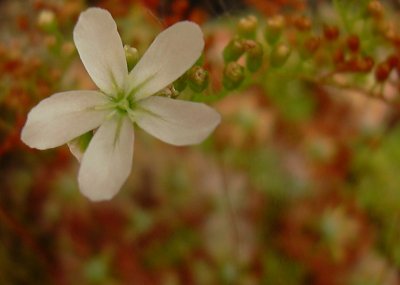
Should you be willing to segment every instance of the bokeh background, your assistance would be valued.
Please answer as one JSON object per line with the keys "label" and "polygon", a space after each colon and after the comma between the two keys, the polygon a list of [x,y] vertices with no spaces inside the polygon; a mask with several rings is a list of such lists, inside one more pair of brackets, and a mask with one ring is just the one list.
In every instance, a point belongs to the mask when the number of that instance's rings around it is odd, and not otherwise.
{"label": "bokeh background", "polygon": [[[398,71],[398,1],[389,2],[359,1],[244,0],[240,1],[138,0],[1,0],[0,5],[0,284],[136,284],[140,285],[211,284],[260,284],[283,285],[308,284],[331,285],[400,285],[400,119]],[[79,59],[72,40],[72,31],[80,12],[90,5],[108,9],[116,19],[123,41],[136,47],[141,55],[159,31],[177,21],[189,19],[202,25],[206,41],[204,68],[210,72],[209,88],[198,95],[188,90],[181,95],[185,99],[207,102],[222,114],[222,123],[204,144],[191,147],[174,147],[161,142],[137,128],[133,172],[120,192],[112,201],[92,203],[79,193],[76,177],[79,165],[66,146],[44,151],[32,150],[20,141],[20,132],[29,110],[41,100],[58,91],[95,88]],[[293,51],[283,68],[269,68],[267,52],[259,72],[248,74],[240,87],[228,92],[223,85],[223,49],[235,35],[237,20],[250,14],[257,15],[261,34],[268,19],[277,15],[285,16],[288,24],[282,27],[283,38]],[[370,68],[358,69],[360,59],[369,59]],[[351,3],[353,9],[343,9],[343,3]],[[268,43],[260,39],[267,51]]]}

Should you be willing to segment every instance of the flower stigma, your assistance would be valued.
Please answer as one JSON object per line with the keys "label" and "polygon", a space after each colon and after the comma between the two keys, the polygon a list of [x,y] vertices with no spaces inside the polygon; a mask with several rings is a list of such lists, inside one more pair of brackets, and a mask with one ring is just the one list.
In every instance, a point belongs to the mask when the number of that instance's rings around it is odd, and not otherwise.
{"label": "flower stigma", "polygon": [[135,122],[135,118],[137,114],[138,106],[133,96],[126,96],[122,92],[117,94],[117,96],[113,96],[105,95],[109,101],[109,103],[103,105],[95,106],[93,110],[100,111],[108,110],[112,111],[105,117],[110,120],[115,114],[119,114],[121,116],[127,115],[132,122]]}

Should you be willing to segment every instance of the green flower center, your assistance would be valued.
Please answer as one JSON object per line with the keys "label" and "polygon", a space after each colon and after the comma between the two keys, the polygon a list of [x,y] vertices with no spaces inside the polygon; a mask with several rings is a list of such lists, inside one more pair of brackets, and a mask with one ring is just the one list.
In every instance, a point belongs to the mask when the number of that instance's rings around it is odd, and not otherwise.
{"label": "green flower center", "polygon": [[122,92],[114,96],[107,95],[109,102],[104,105],[97,106],[93,109],[98,110],[109,110],[110,112],[107,117],[110,118],[117,114],[117,115],[122,116],[128,116],[132,122],[134,122],[138,112],[140,108],[137,103],[133,96],[127,96]]}
{"label": "green flower center", "polygon": [[115,109],[120,113],[124,113],[122,114],[128,113],[134,110],[136,106],[136,104],[132,97],[128,97],[122,96],[124,97],[112,99],[113,104]]}

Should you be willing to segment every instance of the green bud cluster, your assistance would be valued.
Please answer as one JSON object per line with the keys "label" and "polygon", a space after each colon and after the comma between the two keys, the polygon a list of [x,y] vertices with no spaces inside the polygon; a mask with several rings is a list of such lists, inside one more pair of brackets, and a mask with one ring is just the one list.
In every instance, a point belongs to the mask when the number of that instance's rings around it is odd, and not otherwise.
{"label": "green bud cluster", "polygon": [[[226,89],[231,90],[237,88],[244,79],[246,72],[255,73],[262,67],[263,63],[268,63],[269,67],[280,68],[287,62],[291,54],[291,47],[282,40],[283,32],[286,26],[285,19],[283,16],[279,15],[272,17],[267,20],[263,29],[263,33],[257,33],[260,29],[258,19],[253,14],[239,19],[237,26],[237,33],[233,38],[226,46],[223,51],[223,57],[225,64],[223,75],[223,84]],[[318,47],[318,42],[315,38],[307,41],[306,46],[311,52]],[[265,43],[258,39],[257,35],[263,35]],[[245,58],[243,66],[242,57]]]}
{"label": "green bud cluster", "polygon": [[[264,48],[261,42],[257,40],[257,35],[259,24],[257,17],[250,15],[239,19],[237,26],[237,33],[233,39],[226,46],[223,51],[223,56],[225,64],[223,75],[223,85],[228,91],[239,87],[245,77],[245,71],[253,73],[260,69],[263,63],[264,55]],[[245,64],[246,70],[239,62],[243,56],[245,59]]]}

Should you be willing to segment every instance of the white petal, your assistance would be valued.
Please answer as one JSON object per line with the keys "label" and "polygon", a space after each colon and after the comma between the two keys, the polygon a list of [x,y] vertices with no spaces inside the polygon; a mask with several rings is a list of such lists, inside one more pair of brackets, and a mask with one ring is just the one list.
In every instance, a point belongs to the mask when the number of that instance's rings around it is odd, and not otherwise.
{"label": "white petal", "polygon": [[213,109],[204,104],[171,99],[157,96],[153,96],[139,102],[140,106],[144,111],[139,113],[136,119],[136,123],[143,129],[152,135],[168,143],[175,145],[187,145],[200,143],[213,131],[220,122],[220,115]]}
{"label": "white petal", "polygon": [[28,115],[27,121],[21,133],[21,138],[24,143],[31,147],[39,149],[44,149],[56,147],[62,145],[88,131],[98,127],[103,121],[108,112],[94,110],[94,107],[104,104],[108,102],[106,98],[102,93],[95,91],[70,91],[55,94],[50,97],[43,100],[36,106],[32,109]]}
{"label": "white petal", "polygon": [[154,94],[178,78],[193,65],[200,56],[204,46],[203,34],[200,28],[196,23],[187,22],[180,22],[170,27],[159,34],[139,62],[129,74],[128,85],[128,92],[136,88],[134,96],[139,100]]}
{"label": "white petal", "polygon": [[131,172],[133,153],[133,145],[134,135],[132,122],[127,118],[115,118],[108,120],[102,124],[93,137],[83,157],[78,179],[81,192],[92,201],[108,200],[112,198],[119,190]]}
{"label": "white petal", "polygon": [[98,8],[90,8],[81,13],[73,33],[74,41],[82,61],[92,79],[101,90],[108,94],[114,94],[119,90],[123,90],[125,80],[128,74],[125,56],[121,39],[118,33],[116,24],[108,11]]}

